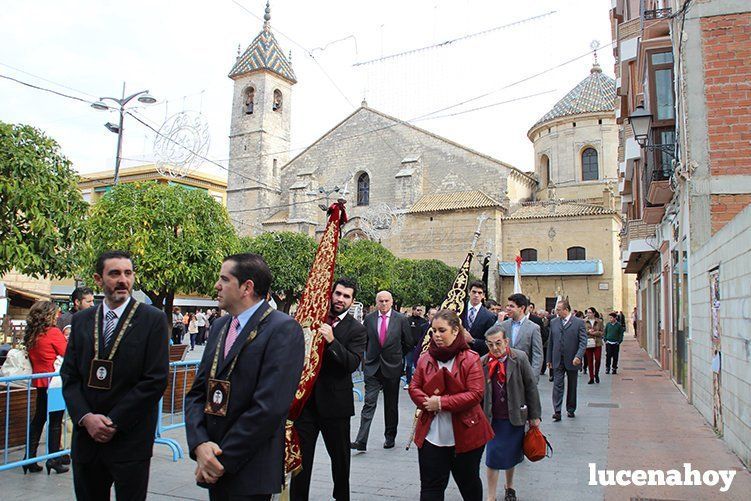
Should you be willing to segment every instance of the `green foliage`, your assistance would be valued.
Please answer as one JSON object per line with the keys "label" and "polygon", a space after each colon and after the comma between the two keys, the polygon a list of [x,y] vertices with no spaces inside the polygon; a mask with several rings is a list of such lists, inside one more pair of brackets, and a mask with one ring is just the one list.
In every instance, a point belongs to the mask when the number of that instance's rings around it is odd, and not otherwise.
{"label": "green foliage", "polygon": [[84,221],[88,207],[78,188],[78,178],[71,166],[71,162],[61,154],[58,143],[33,127],[25,125],[13,125],[0,122],[0,275],[13,269],[32,276],[66,277],[72,274],[81,256],[79,249],[86,241]]}
{"label": "green foliage", "polygon": [[175,293],[193,293],[211,295],[224,257],[238,250],[238,239],[225,209],[206,192],[151,182],[121,184],[109,192],[93,206],[89,222],[93,257],[107,249],[123,249],[132,253],[136,270],[136,287],[147,294],[155,304],[162,304],[162,300],[167,299],[166,308],[170,307]]}
{"label": "green foliage", "polygon": [[396,302],[403,306],[424,305],[428,307],[441,305],[457,274],[457,269],[453,268],[438,260],[419,260],[401,259],[396,262],[395,273],[395,278],[392,292]]}
{"label": "green foliage", "polygon": [[267,262],[272,272],[273,280],[271,288],[277,300],[279,309],[285,312],[289,311],[289,306],[300,299],[306,283],[313,261],[317,245],[315,239],[302,233],[284,232],[275,232],[273,233],[264,233],[256,237],[248,237],[241,239],[240,246],[241,252],[250,252],[260,254]]}
{"label": "green foliage", "polygon": [[366,240],[358,240],[353,242],[343,242],[338,259],[337,276],[347,276],[357,280],[359,288],[357,300],[366,305],[375,305],[375,295],[382,290],[392,290],[394,283],[397,259],[391,252],[379,243]]}

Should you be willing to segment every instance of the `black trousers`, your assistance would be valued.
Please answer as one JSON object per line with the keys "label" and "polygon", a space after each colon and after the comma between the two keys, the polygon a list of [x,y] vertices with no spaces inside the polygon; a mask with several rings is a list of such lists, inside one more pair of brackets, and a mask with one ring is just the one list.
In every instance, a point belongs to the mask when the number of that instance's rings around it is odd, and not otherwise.
{"label": "black trousers", "polygon": [[[37,451],[43,429],[47,419],[47,388],[36,388],[36,403],[34,416],[31,421],[29,431],[30,435],[29,452],[28,457],[31,458],[37,455]],[[60,449],[62,425],[62,420],[64,411],[54,411],[49,414],[50,421],[48,429],[48,447],[50,453],[58,452]]]}
{"label": "black trousers", "polygon": [[578,369],[571,370],[567,370],[562,360],[558,367],[553,370],[554,379],[552,396],[554,412],[560,414],[562,405],[564,388],[564,378],[567,380],[566,385],[566,409],[570,412],[575,412],[577,405],[577,393]]}
{"label": "black trousers", "polygon": [[150,459],[124,462],[114,462],[109,459],[101,457],[91,462],[79,462],[73,457],[74,490],[78,501],[101,501],[110,499],[110,490],[114,482],[116,501],[141,501],[146,499],[149,475]]}
{"label": "black trousers", "polygon": [[348,501],[350,497],[350,486],[349,482],[351,454],[350,447],[350,417],[338,418],[320,418],[313,404],[310,400],[295,423],[295,428],[298,433],[302,454],[302,471],[292,478],[290,489],[290,500],[295,501],[308,501],[310,484],[316,445],[319,433],[322,435],[331,463],[331,469],[334,486],[332,496],[337,501]]}
{"label": "black trousers", "polygon": [[206,339],[206,326],[199,326],[198,329],[197,344],[202,345],[205,343]]}
{"label": "black trousers", "polygon": [[363,444],[367,444],[370,428],[377,406],[379,392],[383,390],[384,401],[385,437],[391,440],[395,439],[397,433],[398,419],[398,403],[400,388],[400,377],[392,378],[387,378],[382,375],[379,369],[374,376],[365,376],[365,391],[364,404],[361,413],[361,420],[356,442]]}
{"label": "black trousers", "polygon": [[173,326],[172,331],[172,338],[173,344],[182,344],[182,340],[184,333],[184,327],[182,326]]}
{"label": "black trousers", "polygon": [[619,356],[620,344],[605,343],[606,351],[606,370],[610,370],[612,361],[612,369],[617,371]]}
{"label": "black trousers", "polygon": [[452,475],[458,487],[464,501],[483,501],[483,488],[479,473],[480,462],[485,446],[464,453],[456,454],[455,447],[438,447],[425,440],[418,452],[420,479],[420,501],[443,501],[450,474]]}

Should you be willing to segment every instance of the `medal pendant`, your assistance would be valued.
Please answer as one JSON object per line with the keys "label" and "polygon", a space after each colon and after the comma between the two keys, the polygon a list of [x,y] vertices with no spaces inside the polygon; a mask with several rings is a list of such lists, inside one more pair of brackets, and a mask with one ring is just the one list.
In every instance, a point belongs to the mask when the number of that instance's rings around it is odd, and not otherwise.
{"label": "medal pendant", "polygon": [[112,386],[113,361],[109,360],[93,359],[91,363],[89,379],[88,385],[90,388],[102,390],[110,390]]}
{"label": "medal pendant", "polygon": [[230,382],[228,381],[215,379],[209,379],[207,387],[206,404],[205,402],[204,413],[221,417],[225,417],[227,414],[229,402],[230,390]]}

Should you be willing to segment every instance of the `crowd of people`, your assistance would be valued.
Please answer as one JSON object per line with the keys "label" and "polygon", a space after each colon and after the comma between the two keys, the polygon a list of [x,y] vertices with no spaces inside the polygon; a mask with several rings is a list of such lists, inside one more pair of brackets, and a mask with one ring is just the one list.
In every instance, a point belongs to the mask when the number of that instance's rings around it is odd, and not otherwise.
{"label": "crowd of people", "polygon": [[[196,461],[195,481],[208,489],[209,498],[267,500],[284,486],[285,422],[303,370],[305,354],[303,329],[294,319],[272,307],[267,300],[273,276],[261,255],[239,254],[225,258],[216,285],[218,309],[183,313],[175,307],[169,320],[160,309],[140,303],[131,296],[135,273],[129,253],[113,250],[98,257],[94,279],[105,300],[96,306],[91,288],[75,289],[71,314],[58,317],[55,303],[41,300],[30,309],[24,342],[35,374],[60,371],[67,410],[74,423],[70,455],[46,461],[47,472],[65,473],[72,464],[76,497],[83,500],[108,499],[113,484],[118,499],[145,499],[159,402],[168,383],[168,343],[181,343],[189,333],[191,347],[205,345],[197,375],[184,403],[189,456]],[[342,276],[332,286],[328,319],[318,330],[326,343],[319,372],[311,393],[294,425],[301,444],[302,468],[288,485],[291,500],[308,500],[317,438],[321,435],[331,462],[334,500],[349,500],[351,452],[366,452],[380,392],[384,394],[384,449],[395,448],[398,430],[400,389],[405,389],[418,410],[412,436],[404,441],[417,445],[421,500],[441,500],[452,476],[464,500],[495,500],[500,474],[504,472],[503,499],[515,501],[514,469],[523,459],[523,441],[527,428],[540,426],[542,415],[538,385],[540,376],[548,373],[552,382],[553,421],[560,421],[565,388],[567,416],[576,417],[578,371],[587,370],[590,384],[598,384],[603,344],[606,350],[606,373],[616,374],[625,321],[620,312],[609,313],[606,323],[594,307],[574,312],[566,299],[558,301],[552,313],[539,312],[524,294],[511,294],[503,304],[487,299],[485,283],[475,280],[468,285],[468,300],[460,316],[451,310],[412,306],[410,316],[397,311],[390,291],[378,291],[374,309],[360,323],[348,313],[358,295],[357,282]],[[34,381],[38,393],[26,457],[35,457],[47,415],[45,392],[50,381],[43,377]],[[361,368],[366,390],[357,432],[351,440],[350,419],[355,413],[352,374]],[[49,412],[49,453],[59,452],[62,412]],[[484,494],[479,465],[484,453],[488,488]],[[24,465],[24,473],[42,471],[38,463]]]}

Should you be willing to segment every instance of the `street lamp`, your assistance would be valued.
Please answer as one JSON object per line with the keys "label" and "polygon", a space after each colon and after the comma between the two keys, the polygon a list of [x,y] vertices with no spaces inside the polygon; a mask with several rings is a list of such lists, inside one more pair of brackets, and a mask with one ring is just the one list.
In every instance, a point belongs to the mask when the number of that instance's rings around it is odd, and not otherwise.
{"label": "street lamp", "polygon": [[92,103],[91,107],[100,111],[105,111],[113,108],[109,106],[103,101],[108,100],[118,104],[119,116],[119,124],[116,125],[109,122],[104,125],[108,130],[118,135],[116,159],[113,184],[116,186],[119,180],[119,172],[121,160],[124,115],[125,107],[132,99],[137,98],[138,101],[145,104],[153,104],[158,101],[151,95],[148,90],[137,92],[129,96],[125,97],[125,84],[123,84],[122,98],[105,97],[101,97],[100,100]]}
{"label": "street lamp", "polygon": [[634,138],[640,146],[642,148],[650,150],[657,150],[668,155],[675,160],[674,144],[650,144],[649,139],[649,134],[652,124],[652,114],[645,110],[644,105],[640,105],[635,108],[633,113],[628,117],[634,134]]}

